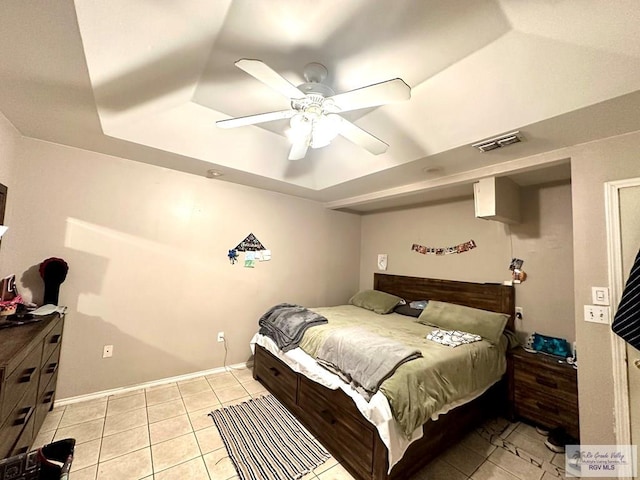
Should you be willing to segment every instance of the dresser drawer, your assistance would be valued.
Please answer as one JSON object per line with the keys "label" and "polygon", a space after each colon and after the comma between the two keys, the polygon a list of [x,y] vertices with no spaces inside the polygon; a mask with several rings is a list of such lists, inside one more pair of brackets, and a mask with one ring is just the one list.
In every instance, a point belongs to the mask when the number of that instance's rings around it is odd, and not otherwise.
{"label": "dresser drawer", "polygon": [[373,445],[376,432],[374,426],[354,417],[350,409],[356,406],[351,406],[345,410],[342,404],[337,404],[336,400],[339,395],[332,395],[333,391],[319,387],[313,382],[302,377],[300,381],[298,395],[298,404],[303,416],[318,435],[318,439],[337,445],[344,462],[346,462],[364,478],[371,477],[373,461]]}
{"label": "dresser drawer", "polygon": [[58,346],[54,351],[46,362],[42,365],[40,373],[39,385],[39,389],[38,394],[40,395],[47,386],[52,378],[56,375],[58,370],[59,362],[60,347]]}
{"label": "dresser drawer", "polygon": [[297,392],[297,375],[287,365],[270,354],[260,346],[256,346],[254,370],[254,377],[262,382],[268,389],[278,396],[285,405],[292,406],[296,404]]}
{"label": "dresser drawer", "polygon": [[37,433],[35,430],[36,422],[35,418],[35,414],[33,414],[23,429],[14,445],[9,454],[9,456],[13,456],[23,454],[29,451]]}
{"label": "dresser drawer", "polygon": [[9,374],[3,386],[4,391],[4,397],[0,411],[0,424],[5,422],[9,414],[29,389],[33,389],[35,395],[39,376],[41,360],[41,348],[35,346],[27,355],[14,371]]}
{"label": "dresser drawer", "polygon": [[[52,408],[55,397],[57,381],[57,370],[50,379],[49,383],[41,388],[41,392],[38,396],[35,415],[35,423],[39,428],[42,424],[47,414]],[[37,435],[38,431],[33,434]]]}
{"label": "dresser drawer", "polygon": [[47,334],[44,339],[44,346],[42,354],[42,364],[48,361],[51,356],[55,350],[59,348],[62,340],[63,322],[63,318],[57,318],[53,327]]}
{"label": "dresser drawer", "polygon": [[[27,428],[26,434],[33,436],[33,427],[35,423],[33,416],[36,410],[36,404],[35,397],[36,389],[34,385],[32,390],[28,391],[15,408],[9,414],[2,427],[0,435],[0,458],[4,458],[11,455],[14,446],[25,428]],[[31,431],[27,429],[30,427]]]}

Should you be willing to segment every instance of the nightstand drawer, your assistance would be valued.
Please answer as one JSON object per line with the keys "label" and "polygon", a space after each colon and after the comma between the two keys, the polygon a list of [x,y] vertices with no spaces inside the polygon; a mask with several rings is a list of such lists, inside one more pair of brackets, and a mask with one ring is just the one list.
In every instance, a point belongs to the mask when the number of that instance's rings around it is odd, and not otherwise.
{"label": "nightstand drawer", "polygon": [[538,353],[536,354],[523,351],[513,356],[514,357],[517,369],[525,371],[540,371],[540,370],[553,377],[561,377],[570,381],[575,377],[575,371],[572,366],[571,366],[566,363],[560,363],[558,358]]}
{"label": "nightstand drawer", "polygon": [[537,392],[533,395],[528,392],[524,392],[516,391],[516,403],[518,412],[525,412],[523,411],[533,412],[543,417],[552,417],[560,421],[565,421],[574,415],[577,410],[577,401],[574,401],[551,395],[544,394],[543,392]]}
{"label": "nightstand drawer", "polygon": [[538,424],[548,428],[563,427],[573,436],[578,438],[579,426],[577,411],[578,407],[577,402],[570,404],[564,401],[560,401],[556,398],[540,394],[535,397],[528,395],[521,396],[516,393],[516,397],[517,413],[520,417],[528,419]]}
{"label": "nightstand drawer", "polygon": [[572,381],[564,376],[555,375],[551,372],[543,371],[525,371],[517,366],[514,373],[515,379],[516,393],[520,390],[536,392],[542,392],[548,395],[556,397],[562,397],[577,401],[577,394],[575,380]]}

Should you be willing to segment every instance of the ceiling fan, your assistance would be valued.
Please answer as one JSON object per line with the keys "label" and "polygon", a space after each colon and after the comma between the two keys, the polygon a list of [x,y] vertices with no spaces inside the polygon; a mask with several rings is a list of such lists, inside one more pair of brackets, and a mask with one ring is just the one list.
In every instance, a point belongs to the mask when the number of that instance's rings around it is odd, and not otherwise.
{"label": "ceiling fan", "polygon": [[338,94],[323,82],[328,74],[327,69],[320,63],[311,63],[305,66],[304,71],[305,82],[297,87],[260,60],[250,59],[241,59],[234,63],[239,68],[290,99],[291,105],[290,109],[216,121],[217,127],[230,128],[255,124],[283,119],[290,119],[290,129],[286,132],[293,144],[288,157],[290,161],[304,158],[309,147],[318,148],[326,146],[339,134],[375,155],[383,153],[389,148],[386,143],[342,117],[339,113],[386,104],[410,99],[411,89],[400,77]]}

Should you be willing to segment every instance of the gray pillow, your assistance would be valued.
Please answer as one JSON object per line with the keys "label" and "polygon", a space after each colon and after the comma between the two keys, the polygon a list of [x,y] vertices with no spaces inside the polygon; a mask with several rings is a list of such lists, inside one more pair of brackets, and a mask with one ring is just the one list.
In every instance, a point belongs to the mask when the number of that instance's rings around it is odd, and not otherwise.
{"label": "gray pillow", "polygon": [[374,290],[363,290],[356,294],[349,300],[349,304],[353,305],[373,311],[379,314],[387,314],[392,312],[395,306],[399,304],[403,299],[394,295],[389,294],[385,292]]}
{"label": "gray pillow", "polygon": [[435,326],[445,330],[457,330],[482,336],[485,339],[494,344],[498,344],[502,333],[510,315],[488,311],[465,306],[430,300],[417,321],[423,324]]}

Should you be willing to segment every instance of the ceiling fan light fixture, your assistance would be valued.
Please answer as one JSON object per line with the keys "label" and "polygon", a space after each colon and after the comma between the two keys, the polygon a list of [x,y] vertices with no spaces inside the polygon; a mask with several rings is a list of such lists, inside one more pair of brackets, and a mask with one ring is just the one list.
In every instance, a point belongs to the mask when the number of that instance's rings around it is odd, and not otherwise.
{"label": "ceiling fan light fixture", "polygon": [[337,115],[328,115],[305,112],[301,112],[293,116],[290,121],[290,128],[285,132],[290,141],[294,144],[307,140],[310,147],[316,149],[328,146],[331,142],[340,132],[341,118]]}
{"label": "ceiling fan light fixture", "polygon": [[289,99],[291,108],[286,110],[262,113],[241,117],[219,120],[215,123],[222,128],[230,128],[290,118],[290,127],[285,133],[292,143],[288,160],[300,160],[306,155],[308,147],[319,148],[329,145],[337,135],[341,135],[353,143],[376,155],[386,152],[389,145],[346,119],[341,117],[338,113],[380,106],[390,103],[411,99],[411,89],[400,77],[369,85],[336,95],[330,87],[323,83],[327,76],[327,68],[318,63],[308,64],[305,68],[305,82],[297,87],[270,67],[260,60],[243,58],[235,62],[236,66]]}
{"label": "ceiling fan light fixture", "polygon": [[292,117],[290,121],[290,128],[285,131],[286,135],[292,143],[297,143],[305,138],[310,137],[312,133],[313,123],[304,113],[298,113]]}
{"label": "ceiling fan light fixture", "polygon": [[329,145],[334,138],[339,134],[341,121],[341,117],[334,115],[322,115],[313,122],[313,127],[311,137],[311,142],[310,146],[313,148],[321,148]]}

